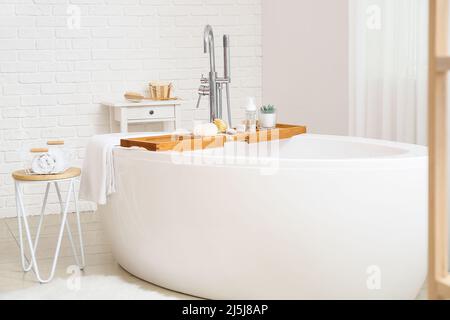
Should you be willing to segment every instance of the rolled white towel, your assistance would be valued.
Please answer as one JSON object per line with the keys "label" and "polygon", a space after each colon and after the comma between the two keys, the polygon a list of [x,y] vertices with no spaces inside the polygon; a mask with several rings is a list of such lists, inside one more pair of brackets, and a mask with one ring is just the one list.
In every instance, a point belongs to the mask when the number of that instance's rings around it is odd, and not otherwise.
{"label": "rolled white towel", "polygon": [[213,136],[217,135],[218,131],[218,129],[216,125],[212,123],[207,123],[203,124],[196,125],[193,132],[195,136],[203,136],[201,137]]}
{"label": "rolled white towel", "polygon": [[55,168],[55,159],[48,153],[42,153],[42,154],[35,156],[32,162],[31,168],[33,173],[38,174],[51,174]]}
{"label": "rolled white towel", "polygon": [[32,172],[36,174],[55,174],[64,172],[67,168],[68,164],[65,154],[60,150],[56,149],[52,149],[47,152],[38,155],[33,159],[31,167]]}

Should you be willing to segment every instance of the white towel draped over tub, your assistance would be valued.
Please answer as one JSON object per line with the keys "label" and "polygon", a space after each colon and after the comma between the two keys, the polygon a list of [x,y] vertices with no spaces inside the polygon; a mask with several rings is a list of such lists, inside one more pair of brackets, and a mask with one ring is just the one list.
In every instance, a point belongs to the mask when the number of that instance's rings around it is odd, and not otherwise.
{"label": "white towel draped over tub", "polygon": [[95,136],[91,139],[86,148],[86,152],[83,166],[79,197],[82,200],[90,201],[100,205],[106,204],[108,196],[116,191],[115,186],[113,155],[113,149],[120,144],[120,140],[126,138],[163,135],[168,133],[148,133],[120,134],[112,134]]}

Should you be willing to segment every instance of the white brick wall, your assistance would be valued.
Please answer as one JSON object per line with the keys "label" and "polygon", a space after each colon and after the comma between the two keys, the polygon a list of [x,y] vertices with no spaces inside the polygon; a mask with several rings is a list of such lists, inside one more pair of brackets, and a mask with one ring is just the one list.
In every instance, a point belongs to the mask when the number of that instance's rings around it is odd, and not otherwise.
{"label": "white brick wall", "polygon": [[[205,98],[200,110],[194,110],[196,101],[200,75],[208,72],[208,61],[202,50],[202,32],[205,24],[212,24],[215,30],[218,71],[222,74],[222,63],[221,36],[225,33],[230,34],[232,46],[232,102],[234,118],[241,119],[243,115],[241,107],[247,96],[255,96],[261,101],[261,0],[0,0],[0,75],[1,83],[0,116],[0,217],[15,216],[14,188],[10,173],[22,166],[20,152],[31,144],[43,144],[47,139],[64,138],[77,156],[75,165],[81,165],[86,143],[92,135],[108,132],[108,114],[98,105],[101,100],[120,99],[125,91],[143,91],[150,80],[170,80],[174,82],[176,95],[186,100],[183,111],[183,127],[191,128],[194,120],[205,120],[209,117]],[[33,213],[37,212],[41,199],[42,187],[30,187],[25,189],[27,206]],[[69,29],[68,24],[68,9],[75,13],[78,7],[81,14],[80,29]],[[50,211],[56,212],[55,197],[51,197]],[[133,131],[153,128],[135,126]],[[84,203],[81,208],[89,209],[91,205]]]}

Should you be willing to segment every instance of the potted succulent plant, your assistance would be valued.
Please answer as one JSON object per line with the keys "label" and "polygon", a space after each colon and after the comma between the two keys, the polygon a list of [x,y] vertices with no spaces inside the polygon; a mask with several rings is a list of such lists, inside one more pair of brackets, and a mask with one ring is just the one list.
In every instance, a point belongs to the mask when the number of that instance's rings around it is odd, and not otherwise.
{"label": "potted succulent plant", "polygon": [[274,105],[265,105],[260,108],[260,116],[259,114],[260,126],[263,128],[275,128],[276,126],[276,109]]}

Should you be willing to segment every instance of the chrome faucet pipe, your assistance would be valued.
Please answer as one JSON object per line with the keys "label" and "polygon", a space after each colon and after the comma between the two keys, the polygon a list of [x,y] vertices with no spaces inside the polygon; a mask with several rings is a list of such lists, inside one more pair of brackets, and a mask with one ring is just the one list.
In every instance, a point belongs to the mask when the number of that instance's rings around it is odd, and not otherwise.
{"label": "chrome faucet pipe", "polygon": [[223,91],[225,90],[229,125],[231,126],[230,86],[231,79],[230,62],[230,54],[229,35],[223,35],[224,65],[224,77],[218,77],[216,70],[215,57],[214,35],[212,27],[210,25],[206,25],[204,29],[203,40],[204,54],[209,53],[210,70],[208,78],[201,77],[201,84],[198,92],[199,96],[196,107],[197,109],[200,107],[201,97],[209,95],[210,109],[210,120],[211,122],[217,119],[222,119],[223,105]]}
{"label": "chrome faucet pipe", "polygon": [[223,37],[224,59],[224,78],[226,79],[226,83],[224,84],[226,92],[225,93],[226,95],[227,113],[228,118],[229,126],[232,127],[231,104],[230,99],[230,92],[231,74],[231,70],[230,65],[231,67],[230,58],[230,44],[229,35],[224,35]]}
{"label": "chrome faucet pipe", "polygon": [[232,120],[231,109],[230,92],[230,83],[226,83],[225,85],[226,93],[227,112],[228,118],[228,123],[230,127],[233,127]]}
{"label": "chrome faucet pipe", "polygon": [[203,38],[204,46],[204,53],[208,53],[209,48],[210,67],[209,78],[209,83],[210,91],[209,95],[210,103],[210,119],[211,123],[214,119],[222,117],[218,112],[217,93],[217,84],[216,80],[217,78],[217,74],[215,68],[215,56],[214,37],[213,30],[210,25],[206,25],[204,32],[204,40]]}
{"label": "chrome faucet pipe", "polygon": [[204,45],[204,54],[208,53],[208,48],[209,50],[210,64],[210,71],[215,72],[215,67],[216,69],[215,62],[215,54],[214,37],[213,30],[211,26],[210,25],[206,25],[204,31],[204,39],[203,37]]}
{"label": "chrome faucet pipe", "polygon": [[224,78],[230,82],[231,82],[231,78],[230,61],[230,52],[229,39],[229,35],[224,35],[223,38],[224,59]]}

